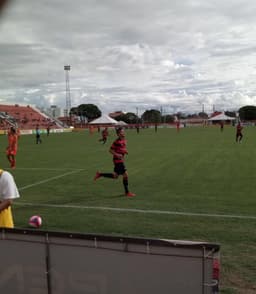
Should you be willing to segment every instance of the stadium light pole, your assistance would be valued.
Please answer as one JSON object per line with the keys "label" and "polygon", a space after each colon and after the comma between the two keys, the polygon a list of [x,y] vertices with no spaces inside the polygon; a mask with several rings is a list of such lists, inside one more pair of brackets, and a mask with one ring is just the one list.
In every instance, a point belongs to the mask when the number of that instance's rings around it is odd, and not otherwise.
{"label": "stadium light pole", "polygon": [[71,70],[71,66],[69,65],[65,65],[64,68],[66,80],[66,122],[68,126],[68,121],[69,121],[71,125],[71,120],[69,120],[70,116],[69,118],[71,106],[71,97],[70,93],[69,76],[69,71]]}

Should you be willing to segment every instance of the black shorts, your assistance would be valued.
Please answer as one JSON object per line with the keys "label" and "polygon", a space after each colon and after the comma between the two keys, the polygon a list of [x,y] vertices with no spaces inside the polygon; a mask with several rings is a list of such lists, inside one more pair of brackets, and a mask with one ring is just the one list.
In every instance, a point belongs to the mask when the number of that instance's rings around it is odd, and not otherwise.
{"label": "black shorts", "polygon": [[115,163],[114,170],[115,173],[119,175],[123,175],[126,171],[126,168],[123,162],[119,163]]}

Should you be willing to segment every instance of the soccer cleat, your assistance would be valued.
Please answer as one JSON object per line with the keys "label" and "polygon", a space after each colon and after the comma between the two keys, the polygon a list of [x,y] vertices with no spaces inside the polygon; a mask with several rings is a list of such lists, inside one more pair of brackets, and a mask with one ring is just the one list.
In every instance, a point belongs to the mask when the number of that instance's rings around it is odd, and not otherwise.
{"label": "soccer cleat", "polygon": [[126,195],[128,197],[133,197],[137,195],[131,192],[127,192]]}
{"label": "soccer cleat", "polygon": [[101,176],[99,172],[97,170],[95,177],[94,176],[94,181],[96,181],[99,177],[100,179],[100,175]]}

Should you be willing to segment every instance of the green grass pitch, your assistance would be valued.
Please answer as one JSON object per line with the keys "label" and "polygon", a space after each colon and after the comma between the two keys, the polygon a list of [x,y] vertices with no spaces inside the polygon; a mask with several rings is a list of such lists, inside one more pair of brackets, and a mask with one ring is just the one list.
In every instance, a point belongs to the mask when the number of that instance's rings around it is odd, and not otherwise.
{"label": "green grass pitch", "polygon": [[[138,195],[133,198],[125,198],[121,178],[116,180],[101,178],[94,183],[93,178],[96,171],[113,172],[112,157],[108,150],[115,137],[114,131],[110,131],[110,136],[105,146],[98,142],[100,135],[97,131],[92,136],[87,131],[58,134],[42,135],[43,144],[36,145],[34,135],[25,135],[20,137],[16,171],[12,171],[20,191],[21,198],[14,203],[13,210],[16,227],[27,228],[29,216],[36,214],[41,215],[43,220],[42,230],[50,230],[160,238],[178,239],[215,242],[221,244],[221,293],[253,293],[256,289],[256,236],[255,232],[256,222],[256,183],[255,179],[256,163],[256,127],[244,127],[243,143],[235,143],[235,128],[226,125],[222,133],[218,127],[189,127],[182,129],[177,133],[176,129],[159,128],[156,134],[155,129],[143,129],[138,135],[136,130],[126,130],[129,154],[126,158],[126,165],[129,175],[129,189]],[[0,136],[1,149],[1,167],[9,171],[9,166],[5,156],[6,136]]]}

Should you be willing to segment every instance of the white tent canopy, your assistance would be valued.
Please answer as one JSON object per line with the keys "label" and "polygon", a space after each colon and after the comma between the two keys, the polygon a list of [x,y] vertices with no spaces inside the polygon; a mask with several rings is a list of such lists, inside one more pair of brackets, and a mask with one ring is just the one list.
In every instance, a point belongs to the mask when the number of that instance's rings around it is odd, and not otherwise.
{"label": "white tent canopy", "polygon": [[223,113],[220,114],[215,116],[207,120],[210,121],[223,121],[230,120],[234,120],[237,118],[231,117],[230,117],[226,115]]}
{"label": "white tent canopy", "polygon": [[119,122],[113,119],[107,115],[102,115],[102,116],[90,122],[89,124],[112,124],[117,125],[118,123]]}

